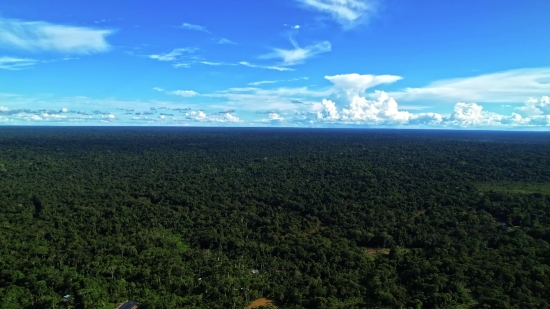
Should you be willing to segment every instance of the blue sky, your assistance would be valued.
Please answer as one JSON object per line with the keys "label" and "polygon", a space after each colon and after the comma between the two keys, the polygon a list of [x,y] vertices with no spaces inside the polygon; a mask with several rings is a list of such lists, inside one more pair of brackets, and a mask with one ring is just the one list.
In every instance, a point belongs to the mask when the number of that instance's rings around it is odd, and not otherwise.
{"label": "blue sky", "polygon": [[140,125],[215,126],[367,127],[548,130],[550,125],[550,40],[548,21],[550,0],[517,1],[503,0],[466,1],[400,0],[243,0],[135,1],[3,0],[0,9],[0,125]]}

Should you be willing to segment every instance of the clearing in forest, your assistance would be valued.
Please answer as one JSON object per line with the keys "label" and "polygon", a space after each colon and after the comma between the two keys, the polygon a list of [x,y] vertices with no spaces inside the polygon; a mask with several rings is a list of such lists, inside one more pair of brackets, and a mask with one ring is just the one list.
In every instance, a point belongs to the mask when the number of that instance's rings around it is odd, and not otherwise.
{"label": "clearing in forest", "polygon": [[411,218],[412,219],[414,220],[415,219],[420,216],[425,214],[426,210],[420,210],[422,211],[418,211],[414,213],[413,214]]}
{"label": "clearing in forest", "polygon": [[366,250],[369,255],[375,255],[380,254],[387,255],[390,253],[390,249],[384,248],[373,248],[367,247]]}
{"label": "clearing in forest", "polygon": [[261,298],[254,300],[250,305],[245,308],[247,309],[259,308],[264,307],[275,307],[272,301],[266,298]]}

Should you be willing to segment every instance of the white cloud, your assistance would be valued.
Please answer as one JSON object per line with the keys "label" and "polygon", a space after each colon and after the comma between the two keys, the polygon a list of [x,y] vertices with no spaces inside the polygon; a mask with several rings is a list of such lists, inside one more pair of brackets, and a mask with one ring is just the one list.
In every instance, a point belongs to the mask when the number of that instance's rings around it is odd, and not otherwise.
{"label": "white cloud", "polygon": [[39,21],[30,22],[17,20],[4,19],[0,19],[0,45],[20,49],[31,51],[49,51],[67,53],[85,54],[95,52],[104,52],[109,50],[110,46],[106,40],[106,37],[114,32],[113,30],[106,30],[55,24]]}
{"label": "white cloud", "polygon": [[268,116],[269,120],[276,121],[282,121],[285,119],[282,117],[277,113],[269,113]]}
{"label": "white cloud", "polygon": [[8,112],[10,109],[6,107],[2,106],[0,106],[0,112]]}
{"label": "white cloud", "polygon": [[344,75],[328,76],[326,78],[334,83],[334,92],[346,94],[339,97],[344,106],[340,110],[335,101],[323,99],[320,104],[316,104],[313,109],[317,111],[317,121],[332,123],[349,123],[377,125],[413,125],[455,127],[476,127],[480,128],[528,126],[546,124],[547,117],[541,114],[549,113],[550,109],[542,110],[550,102],[550,98],[545,96],[541,100],[531,99],[525,103],[525,108],[517,108],[523,111],[535,107],[539,110],[534,117],[524,117],[516,113],[507,116],[483,110],[482,106],[476,103],[456,103],[452,113],[447,115],[435,113],[413,113],[400,109],[396,100],[387,93],[382,91],[376,91],[370,96],[377,98],[371,101],[364,96],[364,90],[380,84],[397,81],[401,77],[388,75],[382,76],[348,74]]}
{"label": "white cloud", "polygon": [[449,119],[453,124],[461,126],[493,126],[500,123],[503,117],[500,114],[483,111],[483,107],[475,103],[464,103],[460,102],[455,105],[454,110]]}
{"label": "white cloud", "polygon": [[292,28],[297,30],[301,28],[300,25],[296,25],[292,26]]}
{"label": "white cloud", "polygon": [[198,31],[207,32],[205,33],[210,33],[205,27],[198,25],[191,24],[187,23],[183,23],[181,26],[181,28]]}
{"label": "white cloud", "polygon": [[177,63],[172,65],[174,66],[172,67],[177,68],[189,68],[191,65],[191,63]]}
{"label": "white cloud", "polygon": [[242,61],[238,63],[241,65],[246,66],[254,68],[267,69],[271,70],[284,71],[294,71],[294,69],[284,67],[276,66],[262,65],[252,64],[248,62]]}
{"label": "white cloud", "polygon": [[216,44],[229,44],[236,45],[236,43],[228,39],[224,38],[220,38],[217,42]]}
{"label": "white cloud", "polygon": [[262,123],[281,123],[285,121],[285,118],[280,115],[279,113],[275,112],[268,112],[268,117],[266,118],[256,120],[253,122]]}
{"label": "white cloud", "polygon": [[189,120],[193,120],[199,122],[205,122],[228,123],[236,123],[243,122],[239,117],[235,116],[230,113],[224,113],[223,117],[215,116],[209,116],[204,113],[204,111],[194,111],[186,113],[186,115]]}
{"label": "white cloud", "polygon": [[389,75],[372,75],[366,74],[362,75],[355,73],[350,74],[343,74],[331,76],[325,76],[325,78],[333,83],[336,88],[344,93],[348,96],[356,96],[363,93],[367,89],[383,84],[388,84],[393,83],[402,79],[403,78],[399,76]]}
{"label": "white cloud", "polygon": [[197,96],[198,94],[197,92],[190,90],[174,90],[176,91],[172,91],[168,93],[171,94],[183,97],[190,97]]}
{"label": "white cloud", "polygon": [[349,28],[359,24],[365,22],[375,14],[378,6],[379,1],[375,0],[296,0],[309,8],[330,14],[332,18],[346,28]]}
{"label": "white cloud", "polygon": [[318,54],[325,53],[331,51],[331,46],[330,42],[326,41],[308,46],[304,48],[300,48],[296,42],[291,38],[289,38],[294,48],[289,50],[275,48],[272,53],[260,56],[261,59],[270,59],[275,58],[283,60],[280,65],[285,66],[300,64],[304,62],[305,60]]}
{"label": "white cloud", "polygon": [[322,103],[324,107],[325,114],[318,112],[318,118],[331,120],[340,119],[344,121],[359,122],[365,122],[374,124],[387,123],[391,123],[404,124],[408,122],[411,117],[410,113],[406,111],[399,111],[397,102],[394,99],[390,97],[384,92],[378,92],[379,96],[377,100],[369,100],[364,97],[357,95],[351,96],[347,108],[342,109],[342,110],[339,114],[337,110],[334,102],[325,100]]}
{"label": "white cloud", "polygon": [[441,102],[441,101],[454,102],[460,101],[506,103],[519,103],[531,96],[541,96],[550,93],[550,67],[547,68],[538,68],[513,70],[463,78],[448,79],[434,82],[424,87],[416,88],[407,88],[402,91],[392,92],[389,94],[395,98],[402,101],[416,101],[420,100],[424,101],[431,100]]}
{"label": "white cloud", "polygon": [[262,81],[252,82],[248,83],[248,85],[253,86],[258,86],[264,84],[270,84],[280,82],[278,81],[273,81],[265,80],[267,81]]}
{"label": "white cloud", "polygon": [[234,66],[238,64],[231,63],[217,62],[203,61],[198,62],[205,65],[216,66]]}
{"label": "white cloud", "polygon": [[199,95],[199,93],[192,90],[182,90],[168,91],[162,88],[158,87],[154,87],[153,90],[160,92],[162,92],[166,94],[179,96],[184,97],[191,97]]}
{"label": "white cloud", "polygon": [[524,102],[524,106],[515,108],[518,110],[530,116],[542,115],[546,114],[550,114],[550,96],[544,96],[539,100],[535,98],[530,98]]}
{"label": "white cloud", "polygon": [[336,120],[340,119],[340,116],[337,110],[336,106],[334,102],[330,100],[323,99],[321,103],[323,108],[323,111],[319,111],[317,112],[317,116],[319,119]]}
{"label": "white cloud", "polygon": [[230,113],[226,113],[224,116],[224,118],[227,122],[231,122],[235,123],[242,122],[242,121],[239,117],[231,115]]}
{"label": "white cloud", "polygon": [[13,70],[18,70],[26,68],[34,65],[39,62],[38,61],[33,59],[9,57],[3,56],[4,57],[0,57],[0,69]]}
{"label": "white cloud", "polygon": [[155,59],[161,61],[173,61],[178,59],[183,55],[189,53],[194,53],[196,50],[196,48],[176,48],[169,52],[162,54],[157,54],[149,55],[148,57],[152,59]]}

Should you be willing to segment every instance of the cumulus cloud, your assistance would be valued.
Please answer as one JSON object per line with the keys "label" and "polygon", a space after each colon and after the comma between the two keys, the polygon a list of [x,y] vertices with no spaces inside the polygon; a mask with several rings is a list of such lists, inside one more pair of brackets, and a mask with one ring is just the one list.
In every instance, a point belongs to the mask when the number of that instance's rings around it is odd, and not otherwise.
{"label": "cumulus cloud", "polygon": [[196,50],[196,48],[176,48],[169,52],[161,54],[153,54],[148,56],[149,58],[154,59],[161,61],[174,61],[180,58],[180,56],[185,55],[183,54],[194,53]]}
{"label": "cumulus cloud", "polygon": [[106,40],[106,37],[113,33],[113,30],[96,29],[85,27],[80,27],[56,24],[40,21],[25,21],[10,19],[0,19],[0,46],[8,47],[30,51],[43,51],[82,54],[97,52],[104,52],[109,50],[110,46]]}
{"label": "cumulus cloud", "polygon": [[518,110],[530,116],[550,114],[550,96],[543,96],[540,100],[535,98],[530,98],[524,102],[524,106],[516,108]]}
{"label": "cumulus cloud", "polygon": [[277,123],[281,123],[285,121],[285,118],[280,115],[279,113],[275,112],[268,112],[268,116],[269,117],[256,120],[253,122],[262,123],[269,123],[273,124]]}
{"label": "cumulus cloud", "polygon": [[277,66],[264,65],[252,64],[248,62],[242,61],[238,64],[245,66],[253,68],[267,69],[271,70],[284,71],[294,71],[294,69],[290,68],[283,67]]}
{"label": "cumulus cloud", "polygon": [[283,60],[279,65],[285,66],[289,66],[304,63],[305,60],[319,54],[324,53],[331,51],[331,46],[330,42],[326,41],[311,45],[303,48],[299,47],[296,41],[290,38],[290,42],[291,42],[294,48],[292,49],[283,49],[275,48],[272,53],[260,56],[261,59],[272,59],[274,58]]}
{"label": "cumulus cloud", "polygon": [[187,119],[192,120],[199,122],[204,122],[227,123],[238,123],[243,122],[240,118],[230,113],[223,113],[223,117],[215,116],[209,116],[204,113],[204,111],[194,111],[186,113]]}
{"label": "cumulus cloud", "polygon": [[211,33],[205,27],[198,25],[187,23],[183,23],[180,27],[184,29],[194,30],[196,31],[200,31],[208,33]]}
{"label": "cumulus cloud", "polygon": [[484,110],[482,106],[477,103],[469,103],[459,102],[455,104],[452,113],[448,114],[430,113],[413,113],[400,109],[396,100],[384,91],[376,91],[367,98],[365,94],[365,90],[381,84],[394,82],[401,79],[397,76],[386,75],[382,76],[348,74],[325,77],[334,84],[335,93],[345,94],[338,96],[343,107],[339,108],[336,101],[324,99],[313,108],[317,110],[316,121],[332,123],[350,123],[376,125],[415,125],[453,127],[476,127],[480,128],[529,126],[538,125],[548,125],[550,98],[544,95],[540,100],[532,99],[526,101],[524,106],[517,109],[526,113],[527,117],[514,112],[510,115],[504,115]]}
{"label": "cumulus cloud", "polygon": [[383,84],[388,84],[393,83],[402,79],[403,78],[399,76],[389,75],[372,75],[366,74],[362,75],[355,73],[351,74],[343,74],[331,76],[325,76],[325,80],[326,79],[333,83],[335,87],[343,92],[348,96],[355,96],[362,93],[367,89]]}
{"label": "cumulus cloud", "polygon": [[550,67],[548,68],[537,68],[512,70],[463,78],[448,79],[434,82],[424,87],[416,88],[407,88],[401,91],[391,92],[390,95],[400,101],[416,101],[420,100],[424,101],[431,100],[440,102],[445,101],[449,102],[466,101],[472,102],[517,103],[523,102],[527,98],[531,96],[541,96],[550,93]]}
{"label": "cumulus cloud", "polygon": [[377,100],[370,100],[362,96],[353,96],[346,106],[339,111],[334,101],[324,99],[321,104],[323,108],[317,112],[317,119],[322,122],[341,123],[348,123],[376,125],[413,125],[455,127],[488,127],[509,126],[528,125],[531,120],[515,113],[509,116],[505,116],[492,112],[484,111],[482,106],[475,103],[466,103],[460,102],[455,104],[452,114],[426,113],[411,113],[407,111],[400,110],[396,100],[383,91],[376,91]]}
{"label": "cumulus cloud", "polygon": [[2,56],[4,57],[0,57],[0,69],[13,70],[20,70],[34,65],[39,62],[38,61],[33,59],[23,58],[10,57]]}
{"label": "cumulus cloud", "polygon": [[276,121],[282,121],[285,119],[282,117],[277,113],[269,113],[268,116],[269,120]]}
{"label": "cumulus cloud", "polygon": [[307,8],[308,8],[328,14],[337,22],[346,28],[350,28],[367,21],[376,13],[379,1],[377,0],[296,0]]}
{"label": "cumulus cloud", "polygon": [[357,95],[352,96],[347,108],[343,108],[341,112],[339,113],[336,108],[335,103],[329,100],[323,100],[322,104],[323,104],[325,114],[318,112],[318,118],[323,119],[334,120],[339,119],[344,121],[359,122],[364,122],[376,124],[385,123],[391,123],[404,124],[408,122],[411,117],[410,113],[406,111],[399,111],[397,102],[392,98],[387,95],[387,93],[378,91],[379,96],[377,100],[369,100],[364,97]]}

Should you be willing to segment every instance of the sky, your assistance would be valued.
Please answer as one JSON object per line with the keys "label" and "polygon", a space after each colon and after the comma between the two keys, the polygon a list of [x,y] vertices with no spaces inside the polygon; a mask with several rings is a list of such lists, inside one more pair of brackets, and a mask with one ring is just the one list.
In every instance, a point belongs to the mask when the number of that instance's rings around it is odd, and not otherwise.
{"label": "sky", "polygon": [[456,1],[426,0],[191,0],[183,1],[105,0],[85,1],[63,0],[3,0],[0,6],[0,125],[85,125],[291,127],[331,127],[530,130],[550,130],[550,0],[473,0]]}

